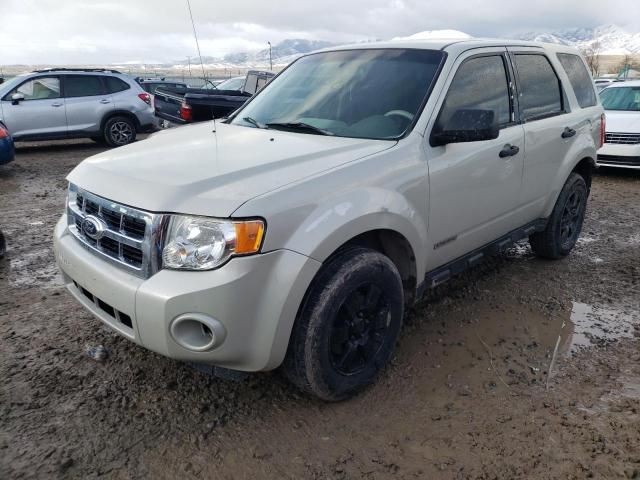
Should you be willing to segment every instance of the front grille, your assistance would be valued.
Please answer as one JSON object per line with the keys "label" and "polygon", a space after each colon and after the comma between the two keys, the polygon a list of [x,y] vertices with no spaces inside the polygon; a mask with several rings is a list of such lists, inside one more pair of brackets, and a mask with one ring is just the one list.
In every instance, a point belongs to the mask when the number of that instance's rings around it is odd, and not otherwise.
{"label": "front grille", "polygon": [[[164,220],[165,216],[151,213],[117,203],[70,185],[68,206],[68,223],[70,232],[89,250],[107,260],[131,271],[142,278],[148,278],[158,270]],[[95,239],[88,235],[83,227],[83,221],[89,216],[95,217],[102,227],[101,233]]]}
{"label": "front grille", "polygon": [[606,165],[611,164],[609,165],[632,166],[636,166],[640,167],[640,156],[630,156],[608,155],[600,155],[600,153],[597,157],[599,164]]}
{"label": "front grille", "polygon": [[607,132],[605,138],[605,143],[618,144],[640,144],[640,133],[623,133]]}

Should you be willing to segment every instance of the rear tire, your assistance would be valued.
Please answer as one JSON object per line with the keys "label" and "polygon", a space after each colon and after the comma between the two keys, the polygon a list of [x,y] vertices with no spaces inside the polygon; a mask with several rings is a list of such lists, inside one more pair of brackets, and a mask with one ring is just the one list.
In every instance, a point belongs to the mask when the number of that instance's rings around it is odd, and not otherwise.
{"label": "rear tire", "polygon": [[349,249],[337,255],[324,266],[312,284],[295,322],[283,368],[285,375],[301,389],[327,401],[337,401],[350,397],[375,381],[378,373],[389,361],[402,324],[404,301],[403,289],[400,274],[391,260],[377,251],[359,247]]}
{"label": "rear tire", "polygon": [[530,245],[535,254],[541,257],[551,259],[559,259],[569,254],[577,241],[583,224],[588,194],[588,189],[584,178],[573,171],[568,178],[559,195],[545,230],[532,234],[529,238]]}
{"label": "rear tire", "polygon": [[107,120],[103,128],[102,135],[105,143],[110,147],[119,147],[135,141],[136,137],[136,128],[134,122],[128,118],[123,116],[115,116]]}

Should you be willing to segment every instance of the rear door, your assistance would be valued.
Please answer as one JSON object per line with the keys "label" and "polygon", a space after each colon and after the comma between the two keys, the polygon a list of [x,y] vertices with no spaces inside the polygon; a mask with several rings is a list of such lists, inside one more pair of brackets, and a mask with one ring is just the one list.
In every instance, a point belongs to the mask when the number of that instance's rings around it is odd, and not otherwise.
{"label": "rear door", "polygon": [[524,174],[520,200],[523,205],[523,214],[529,218],[542,216],[549,197],[558,193],[551,191],[559,171],[575,140],[580,137],[577,134],[580,129],[590,128],[580,112],[571,112],[568,99],[556,68],[546,53],[539,48],[529,47],[509,47],[516,75],[520,116],[524,126],[525,144]]}
{"label": "rear door", "polygon": [[[66,135],[67,123],[65,112],[65,102],[61,95],[60,77],[56,75],[42,75],[28,79],[4,96],[1,100],[5,124],[14,137],[18,138],[32,136],[62,136]],[[22,94],[25,98],[18,102],[11,101],[11,96],[17,93]]]}
{"label": "rear door", "polygon": [[63,75],[63,89],[66,105],[68,132],[72,134],[78,132],[99,132],[101,121],[114,107],[111,96],[107,91],[102,76],[89,74]]}
{"label": "rear door", "polygon": [[434,245],[434,250],[429,268],[434,268],[488,243],[522,225],[518,213],[524,155],[522,126],[516,123],[512,85],[512,73],[507,57],[506,48],[478,49],[464,54],[456,60],[445,96],[432,129],[436,129],[459,109],[477,109],[493,111],[500,126],[499,137],[492,140],[450,144],[443,146],[431,147],[427,138],[430,189],[429,212],[429,227]]}

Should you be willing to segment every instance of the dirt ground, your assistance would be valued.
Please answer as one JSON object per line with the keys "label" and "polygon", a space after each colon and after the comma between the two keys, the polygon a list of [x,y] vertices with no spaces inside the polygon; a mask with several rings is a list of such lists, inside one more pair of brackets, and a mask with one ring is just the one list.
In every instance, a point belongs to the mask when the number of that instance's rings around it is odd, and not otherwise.
{"label": "dirt ground", "polygon": [[[562,261],[550,262],[534,258],[526,242],[432,292],[409,314],[392,363],[374,387],[350,401],[329,405],[300,394],[275,373],[253,375],[239,381],[218,379],[147,351],[115,335],[82,309],[62,287],[52,255],[51,233],[64,205],[66,175],[80,160],[101,150],[89,141],[20,145],[15,163],[0,167],[0,225],[10,243],[7,257],[0,264],[0,478],[275,478],[348,479],[427,478],[432,479],[581,478],[640,478],[640,173],[605,170],[595,177],[582,238],[573,253]],[[86,356],[85,347],[103,344],[111,354],[102,364]],[[550,370],[555,345],[558,359]]]}

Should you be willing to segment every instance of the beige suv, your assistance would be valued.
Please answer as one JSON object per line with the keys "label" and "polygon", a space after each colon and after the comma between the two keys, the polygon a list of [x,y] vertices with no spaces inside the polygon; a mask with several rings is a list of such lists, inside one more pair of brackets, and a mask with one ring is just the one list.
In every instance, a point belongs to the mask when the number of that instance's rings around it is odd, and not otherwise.
{"label": "beige suv", "polygon": [[228,120],[202,123],[158,133],[147,140],[88,158],[71,172],[67,208],[55,231],[55,251],[69,292],[106,325],[142,346],[174,359],[245,371],[263,371],[280,367],[297,386],[326,400],[344,399],[372,382],[391,357],[406,308],[428,289],[521,239],[528,238],[535,253],[545,258],[560,258],[570,253],[581,231],[596,153],[603,140],[603,111],[582,58],[572,48],[502,40],[392,42],[344,47],[310,54],[296,60]]}

